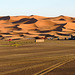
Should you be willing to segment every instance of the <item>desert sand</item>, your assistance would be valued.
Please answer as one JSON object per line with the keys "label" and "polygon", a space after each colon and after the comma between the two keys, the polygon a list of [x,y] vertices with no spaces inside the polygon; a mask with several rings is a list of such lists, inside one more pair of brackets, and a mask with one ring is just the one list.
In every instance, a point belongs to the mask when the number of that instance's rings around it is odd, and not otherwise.
{"label": "desert sand", "polygon": [[32,16],[1,16],[0,19],[0,39],[18,39],[29,38],[34,37],[32,38],[38,37],[42,37],[44,36],[58,38],[56,37],[63,38],[68,38],[73,34],[75,33],[75,19],[74,17],[70,17],[61,15],[57,17],[46,17],[34,15],[30,15]]}
{"label": "desert sand", "polygon": [[75,41],[73,40],[45,40],[45,42],[43,43],[35,43],[34,40],[21,40],[15,41],[20,44],[21,44],[20,46],[16,47],[9,46],[8,41],[0,40],[0,75],[75,75]]}

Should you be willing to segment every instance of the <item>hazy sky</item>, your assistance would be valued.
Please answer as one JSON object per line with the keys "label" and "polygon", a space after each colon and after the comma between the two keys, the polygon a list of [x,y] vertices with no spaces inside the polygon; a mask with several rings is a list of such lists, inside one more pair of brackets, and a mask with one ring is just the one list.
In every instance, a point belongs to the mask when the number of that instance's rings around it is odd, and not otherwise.
{"label": "hazy sky", "polygon": [[0,0],[0,16],[9,16],[7,15],[11,16],[24,15],[29,15],[27,16],[31,15],[35,15],[46,16],[50,16],[48,17],[53,16],[59,16],[60,15],[71,16],[75,17],[75,0]]}

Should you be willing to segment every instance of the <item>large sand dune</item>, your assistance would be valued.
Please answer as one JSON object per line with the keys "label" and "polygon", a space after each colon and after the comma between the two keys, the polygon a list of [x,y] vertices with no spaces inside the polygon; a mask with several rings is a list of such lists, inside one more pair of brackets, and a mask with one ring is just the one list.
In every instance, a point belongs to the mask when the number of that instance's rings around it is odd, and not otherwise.
{"label": "large sand dune", "polygon": [[30,15],[32,16],[1,16],[0,19],[0,38],[7,39],[11,38],[14,39],[20,39],[28,37],[41,37],[45,36],[50,37],[55,37],[53,38],[57,37],[64,38],[62,37],[66,38],[70,37],[72,33],[73,35],[75,32],[75,18],[73,17],[63,16],[63,15],[56,17],[46,17],[34,15]]}

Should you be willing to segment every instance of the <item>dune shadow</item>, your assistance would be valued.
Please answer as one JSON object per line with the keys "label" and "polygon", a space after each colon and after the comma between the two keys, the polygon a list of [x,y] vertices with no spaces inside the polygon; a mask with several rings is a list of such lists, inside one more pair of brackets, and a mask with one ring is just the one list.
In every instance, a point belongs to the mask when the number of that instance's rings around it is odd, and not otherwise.
{"label": "dune shadow", "polygon": [[[29,19],[30,18],[24,18],[18,21],[12,22],[12,24],[20,23],[25,22],[24,24],[29,24],[37,22],[37,20],[33,18]],[[27,21],[27,22],[26,23],[26,21]]]}
{"label": "dune shadow", "polygon": [[66,36],[70,36],[70,34],[67,34],[57,33],[59,35]]}
{"label": "dune shadow", "polygon": [[64,26],[68,23],[64,23],[66,24],[58,24],[54,26],[60,26],[53,30],[54,31],[62,31],[62,28],[66,29],[65,28]]}
{"label": "dune shadow", "polygon": [[0,35],[1,38],[3,36],[1,35]]}
{"label": "dune shadow", "polygon": [[38,32],[43,33],[47,33],[52,31],[50,30],[46,30],[42,31],[38,30]]}
{"label": "dune shadow", "polygon": [[53,35],[47,34],[39,34],[39,36],[51,37],[57,38],[58,37]]}
{"label": "dune shadow", "polygon": [[75,21],[72,21],[72,23],[75,23]]}
{"label": "dune shadow", "polygon": [[29,31],[35,31],[39,33],[47,33],[52,31],[50,30],[46,30],[40,31],[40,30],[36,28],[37,29],[32,29]]}
{"label": "dune shadow", "polygon": [[16,25],[14,26],[10,26],[5,28],[13,28],[13,30],[22,30],[22,28],[17,27],[20,25]]}
{"label": "dune shadow", "polygon": [[58,20],[60,21],[66,21],[66,20],[62,18],[60,19]]}
{"label": "dune shadow", "polygon": [[12,35],[9,33],[1,33],[7,35]]}
{"label": "dune shadow", "polygon": [[30,20],[28,18],[24,18],[18,21],[12,22],[13,24],[20,23]]}
{"label": "dune shadow", "polygon": [[74,31],[75,31],[75,29],[69,29]]}
{"label": "dune shadow", "polygon": [[15,38],[17,39],[12,39],[15,40],[22,40],[19,38]]}
{"label": "dune shadow", "polygon": [[38,20],[34,18],[30,18],[32,19],[29,19],[29,21],[24,23],[25,24],[31,24],[37,22]]}
{"label": "dune shadow", "polygon": [[4,17],[0,17],[0,20],[9,20],[10,18],[10,16],[6,16]]}

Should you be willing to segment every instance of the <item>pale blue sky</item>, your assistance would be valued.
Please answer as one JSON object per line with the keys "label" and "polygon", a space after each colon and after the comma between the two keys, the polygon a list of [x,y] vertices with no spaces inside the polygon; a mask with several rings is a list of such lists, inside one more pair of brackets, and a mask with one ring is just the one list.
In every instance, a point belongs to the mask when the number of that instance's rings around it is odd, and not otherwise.
{"label": "pale blue sky", "polygon": [[19,15],[17,16],[24,15],[28,15],[26,16],[33,15],[46,16],[50,16],[48,17],[53,16],[59,16],[60,15],[71,16],[75,17],[75,0],[0,0],[0,16],[9,16],[7,15],[11,16],[15,16]]}

